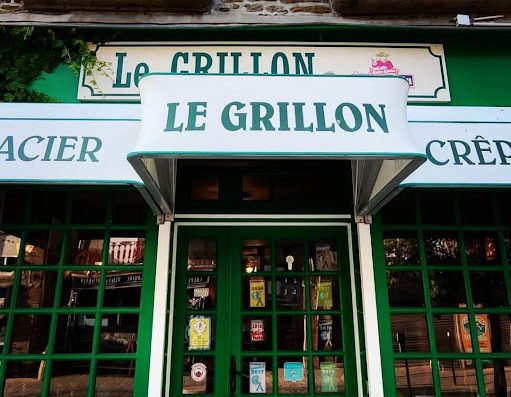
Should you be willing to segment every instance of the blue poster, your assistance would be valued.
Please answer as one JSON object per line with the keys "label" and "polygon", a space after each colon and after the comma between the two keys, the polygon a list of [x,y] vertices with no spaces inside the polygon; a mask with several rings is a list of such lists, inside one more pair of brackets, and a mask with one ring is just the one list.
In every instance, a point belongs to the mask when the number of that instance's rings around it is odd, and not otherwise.
{"label": "blue poster", "polygon": [[299,362],[285,362],[284,365],[284,380],[287,381],[295,382],[302,381],[304,378],[304,368],[303,363]]}

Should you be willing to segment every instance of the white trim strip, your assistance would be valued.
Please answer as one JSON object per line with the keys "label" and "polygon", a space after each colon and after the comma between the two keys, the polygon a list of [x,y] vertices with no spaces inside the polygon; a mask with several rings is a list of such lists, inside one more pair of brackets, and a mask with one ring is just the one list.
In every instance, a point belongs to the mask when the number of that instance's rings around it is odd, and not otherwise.
{"label": "white trim strip", "polygon": [[156,273],[153,309],[152,339],[150,360],[148,396],[160,396],[162,387],[166,329],[165,325],[167,302],[168,272],[170,249],[171,222],[167,222],[159,226],[156,265]]}
{"label": "white trim strip", "polygon": [[257,214],[176,214],[174,219],[350,219],[353,217],[348,214],[320,214],[314,215],[306,214],[308,215],[285,214],[267,214],[263,215]]}
{"label": "white trim strip", "polygon": [[326,227],[333,226],[347,226],[351,223],[343,222],[283,222],[267,222],[263,221],[259,222],[235,222],[237,223],[229,222],[213,222],[215,221],[207,222],[208,221],[201,222],[193,222],[182,221],[178,222],[175,222],[176,225],[181,226],[305,226],[322,226]]}

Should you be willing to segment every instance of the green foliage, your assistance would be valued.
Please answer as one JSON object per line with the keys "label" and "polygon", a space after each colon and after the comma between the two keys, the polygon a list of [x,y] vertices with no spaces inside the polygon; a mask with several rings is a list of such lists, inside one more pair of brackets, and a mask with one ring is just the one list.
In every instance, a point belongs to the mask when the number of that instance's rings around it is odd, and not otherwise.
{"label": "green foliage", "polygon": [[44,94],[29,89],[30,84],[44,72],[51,72],[54,68],[63,63],[69,66],[75,73],[79,73],[81,62],[85,65],[86,70],[90,70],[98,65],[95,54],[89,47],[83,38],[83,34],[74,29],[55,29],[40,27],[12,27],[0,26],[0,101],[9,102],[52,102],[51,98]]}

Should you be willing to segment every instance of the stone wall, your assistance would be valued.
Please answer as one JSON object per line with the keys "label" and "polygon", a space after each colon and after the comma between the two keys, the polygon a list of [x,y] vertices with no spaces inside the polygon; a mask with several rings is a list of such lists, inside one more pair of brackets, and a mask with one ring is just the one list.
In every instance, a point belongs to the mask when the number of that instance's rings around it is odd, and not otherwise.
{"label": "stone wall", "polygon": [[320,16],[333,16],[335,13],[329,0],[241,0],[214,0],[213,5],[212,14],[230,14],[262,16],[292,16],[290,15],[305,16],[311,15]]}

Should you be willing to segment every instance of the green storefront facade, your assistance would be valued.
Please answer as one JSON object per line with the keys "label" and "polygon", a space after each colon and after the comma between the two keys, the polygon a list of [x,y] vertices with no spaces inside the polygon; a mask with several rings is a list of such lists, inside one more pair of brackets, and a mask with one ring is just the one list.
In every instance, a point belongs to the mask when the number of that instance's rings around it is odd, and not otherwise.
{"label": "green storefront facade", "polygon": [[[286,26],[218,27],[210,26],[171,29],[122,29],[115,36],[116,53],[129,52],[129,46],[158,44],[218,48],[219,52],[235,53],[236,46],[253,45],[269,48],[288,45],[298,52],[340,43],[351,48],[441,44],[450,101],[408,102],[408,123],[412,131],[435,131],[420,152],[427,161],[422,167],[437,167],[436,175],[401,181],[402,192],[365,214],[356,214],[354,192],[370,183],[370,174],[358,180],[352,168],[361,157],[279,156],[269,150],[266,156],[186,155],[170,161],[174,182],[158,180],[160,198],[172,197],[171,213],[154,214],[163,207],[144,179],[109,180],[110,165],[84,179],[78,170],[75,179],[48,178],[51,166],[75,150],[74,163],[86,167],[102,154],[92,131],[84,136],[90,139],[66,140],[82,110],[90,122],[126,123],[126,130],[145,117],[137,102],[93,98],[91,103],[76,98],[81,79],[63,65],[35,82],[33,88],[73,107],[69,114],[46,107],[38,113],[5,107],[0,146],[0,212],[2,335],[0,383],[4,396],[32,395],[93,396],[269,395],[424,396],[507,396],[511,391],[511,132],[511,95],[511,56],[507,47],[511,34],[506,28],[335,26]],[[33,132],[21,149],[15,134],[26,134],[25,118],[34,126],[59,118],[69,132]],[[264,105],[259,105],[259,119],[246,116],[252,126],[285,130],[286,123],[265,122]],[[24,159],[39,155],[27,172],[41,175],[30,179],[9,173]],[[194,105],[195,121],[184,118],[184,128],[199,129],[206,105]],[[379,121],[376,107],[368,112],[369,130]],[[111,83],[122,86],[126,73]],[[329,124],[327,112],[322,124],[326,132]],[[247,94],[245,101],[264,102]],[[300,109],[289,100],[288,111]],[[51,152],[52,161],[38,162]],[[134,173],[130,162],[120,165]],[[300,66],[307,70],[306,56]]]}

